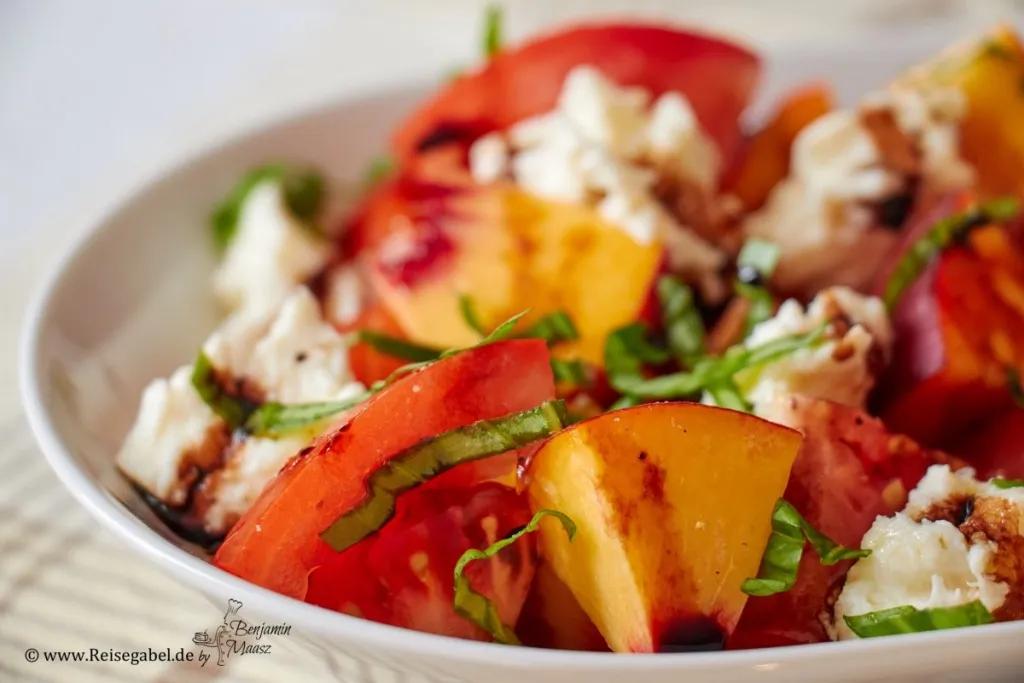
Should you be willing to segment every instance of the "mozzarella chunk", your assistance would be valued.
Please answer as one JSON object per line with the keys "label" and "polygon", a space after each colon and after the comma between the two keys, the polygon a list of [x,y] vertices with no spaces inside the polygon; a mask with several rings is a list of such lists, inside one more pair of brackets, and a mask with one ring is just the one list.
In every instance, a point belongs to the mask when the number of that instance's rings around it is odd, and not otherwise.
{"label": "mozzarella chunk", "polygon": [[[860,111],[836,111],[821,117],[802,130],[793,144],[790,175],[774,189],[764,207],[750,215],[742,224],[745,234],[774,242],[781,248],[781,259],[773,280],[785,291],[811,292],[834,283],[862,288],[873,275],[880,257],[894,245],[895,235],[877,224],[874,208],[887,199],[908,192],[916,181],[922,193],[932,193],[968,186],[974,174],[958,153],[958,125],[964,112],[963,95],[954,89],[914,89],[901,87],[868,97]],[[892,121],[896,129],[885,139],[901,148],[902,156],[880,146],[883,138],[874,136],[867,118],[873,114]],[[902,158],[900,168],[893,159]]]}
{"label": "mozzarella chunk", "polygon": [[692,184],[707,194],[713,191],[720,165],[717,149],[699,125],[686,99],[677,93],[667,93],[651,106],[649,94],[642,89],[618,87],[591,66],[578,66],[567,75],[555,111],[518,122],[504,134],[492,133],[477,140],[470,149],[470,170],[477,181],[485,184],[510,175],[517,184],[531,193],[554,200],[593,205],[600,215],[641,243],[663,241],[672,267],[700,281],[723,266],[724,254],[681,223],[661,204],[654,190],[661,177]]}
{"label": "mozzarella chunk", "polygon": [[892,343],[892,330],[884,305],[878,298],[863,295],[843,287],[833,287],[819,293],[806,310],[794,299],[784,302],[774,317],[755,326],[745,343],[749,346],[757,346],[789,336],[808,333],[828,322],[835,327],[832,338],[813,348],[802,349],[762,367],[739,373],[737,384],[758,415],[767,416],[771,405],[778,398],[793,394],[833,401],[855,407],[863,407],[874,382],[878,363],[872,355],[883,361],[890,355]]}
{"label": "mozzarella chunk", "polygon": [[225,466],[212,475],[204,492],[212,502],[204,513],[203,521],[205,529],[212,533],[226,532],[255,501],[264,488],[290,458],[308,444],[307,436],[277,439],[249,437],[235,447],[229,455]]}
{"label": "mozzarella chunk", "polygon": [[299,287],[287,298],[272,318],[237,315],[211,336],[204,345],[204,350],[215,367],[258,388],[266,399],[286,403],[338,400],[350,397],[363,388],[352,381],[348,365],[348,341],[321,317],[319,304],[307,288]]}
{"label": "mozzarella chunk", "polygon": [[[157,380],[144,392],[140,413],[118,456],[118,465],[131,478],[161,500],[175,507],[186,504],[190,488],[201,472],[206,474],[202,488],[204,525],[209,533],[226,532],[287,460],[316,434],[303,433],[276,439],[236,436],[229,446],[229,427],[204,403],[191,384],[191,367],[177,370],[169,380]],[[318,302],[304,286],[290,294],[273,315],[257,315],[247,308],[229,317],[202,347],[219,373],[243,385],[264,400],[290,404],[350,400],[365,391],[362,384],[352,380],[348,364],[347,340],[322,319]]]}
{"label": "mozzarella chunk", "polygon": [[1024,540],[1024,488],[1001,489],[991,483],[977,480],[972,469],[966,468],[954,472],[948,465],[933,465],[910,495],[906,508],[892,517],[879,517],[864,537],[861,547],[873,550],[871,555],[858,561],[851,569],[834,608],[832,635],[835,639],[856,638],[841,617],[907,605],[920,609],[957,606],[978,600],[993,614],[1005,605],[1011,592],[1019,595],[1024,589],[1024,580],[1016,569],[1021,561],[1018,548]]}
{"label": "mozzarella chunk", "polygon": [[861,547],[872,550],[871,556],[860,560],[851,568],[844,587],[835,605],[834,639],[845,639],[857,637],[842,620],[843,615],[858,615],[908,604],[919,609],[956,606],[980,599],[990,611],[997,609],[1010,591],[1008,585],[993,580],[986,572],[994,554],[995,544],[986,540],[971,544],[954,525],[944,520],[917,522],[903,512],[894,516],[878,518],[862,540]]}
{"label": "mozzarella chunk", "polygon": [[172,505],[184,504],[188,496],[188,488],[196,476],[192,466],[203,468],[211,466],[228,440],[227,428],[196,393],[191,383],[192,366],[177,369],[168,379],[157,379],[150,383],[143,392],[138,415],[117,456],[117,466],[134,481],[158,498]]}
{"label": "mozzarella chunk", "polygon": [[229,309],[246,309],[262,313],[273,311],[293,288],[309,279],[326,264],[331,246],[290,214],[285,204],[280,184],[274,180],[267,180],[252,188],[241,208],[237,230],[213,278],[214,292]]}

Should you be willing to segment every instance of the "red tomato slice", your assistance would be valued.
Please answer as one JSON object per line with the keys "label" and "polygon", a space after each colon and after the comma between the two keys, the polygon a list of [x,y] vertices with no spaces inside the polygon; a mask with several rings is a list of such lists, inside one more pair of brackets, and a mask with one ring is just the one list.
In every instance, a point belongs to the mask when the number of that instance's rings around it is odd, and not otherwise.
{"label": "red tomato slice", "polygon": [[[529,522],[531,514],[525,498],[508,487],[489,482],[466,488],[413,490],[399,498],[394,518],[379,532],[340,554],[327,549],[323,564],[310,574],[307,602],[389,624],[449,636],[486,640],[491,636],[453,611],[453,569],[460,556],[469,548],[484,548]],[[515,624],[532,583],[536,562],[535,540],[528,534],[493,558],[472,563],[465,569],[472,588],[492,599],[504,624]]]}
{"label": "red tomato slice", "polygon": [[366,496],[366,479],[396,454],[429,437],[484,419],[493,419],[533,407],[556,396],[547,347],[542,340],[511,340],[468,350],[438,362],[401,379],[366,402],[345,426],[323,437],[290,461],[230,532],[214,558],[216,566],[259,585],[299,599],[306,595],[307,579],[324,544],[318,535],[341,515],[356,507]]}
{"label": "red tomato slice", "polygon": [[502,129],[522,119],[552,110],[567,73],[577,65],[591,65],[622,86],[641,86],[656,96],[668,91],[677,91],[688,97],[697,117],[728,158],[739,138],[738,120],[752,93],[759,75],[759,59],[746,49],[732,43],[698,33],[644,25],[615,24],[581,26],[539,38],[497,54],[480,69],[456,79],[409,118],[397,131],[392,145],[400,158],[406,159],[434,143],[470,140],[488,131]]}
{"label": "red tomato slice", "polygon": [[[935,456],[907,438],[889,433],[881,422],[856,409],[825,401],[793,397],[787,411],[786,422],[798,427],[805,435],[803,447],[794,464],[785,496],[812,525],[837,542],[850,547],[858,547],[863,536],[877,515],[890,515],[903,506],[906,494],[919,480]],[[849,563],[824,567],[808,547],[801,563],[796,584],[789,592],[767,597],[753,597],[748,600],[739,624],[729,642],[729,648],[763,647],[824,641],[828,639],[819,617],[825,609],[830,592],[846,571]]]}
{"label": "red tomato slice", "polygon": [[1013,407],[998,414],[966,438],[954,451],[976,469],[978,477],[985,479],[998,476],[1010,478],[1024,478],[1024,409]]}

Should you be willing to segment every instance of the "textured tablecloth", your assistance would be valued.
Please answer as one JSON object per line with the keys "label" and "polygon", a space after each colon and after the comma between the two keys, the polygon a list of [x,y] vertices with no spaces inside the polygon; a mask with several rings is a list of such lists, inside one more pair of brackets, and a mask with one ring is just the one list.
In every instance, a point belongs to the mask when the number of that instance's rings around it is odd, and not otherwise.
{"label": "textured tablecloth", "polygon": [[[69,69],[76,57],[74,37],[82,34],[101,43],[118,7],[149,28],[166,20],[180,7],[190,7],[199,31],[212,14],[224,21],[227,10],[257,16],[269,26],[279,19],[266,3],[156,3],[65,3],[71,21],[59,33],[62,15],[49,4],[6,0],[2,9],[20,11],[17,35],[0,17],[0,279],[0,351],[6,358],[0,376],[0,681],[175,681],[394,680],[343,657],[333,657],[296,637],[274,638],[272,656],[231,658],[226,667],[164,664],[30,662],[26,651],[193,648],[194,633],[216,627],[225,609],[170,578],[101,529],[65,492],[38,452],[26,426],[15,388],[14,348],[25,298],[37,284],[42,264],[52,262],[50,245],[63,239],[61,220],[73,202],[57,211],[49,203],[74,196],[77,182],[84,182],[104,158],[95,150],[153,137],[155,129],[166,133],[162,149],[165,153],[196,128],[212,139],[238,124],[224,115],[216,122],[183,117],[148,128],[137,126],[139,114],[118,120],[115,106],[108,114],[120,127],[105,130],[107,112],[88,99],[89,92],[105,92],[101,73],[79,85],[80,111],[97,118],[82,131],[66,121],[77,114],[74,105],[63,111],[58,96],[49,97],[45,78],[3,70],[8,64],[32,64],[32,53],[66,49]],[[849,42],[883,24],[899,23],[911,31],[931,13],[965,31],[1020,10],[1021,2],[875,1],[863,4],[789,1],[783,3],[689,2],[521,2],[509,2],[512,26],[521,34],[551,20],[581,15],[593,6],[674,15],[730,29],[768,47],[786,44],[793,35]],[[415,31],[419,50],[430,36],[444,36],[456,24],[462,32],[446,41],[471,42],[481,3],[444,0],[424,9],[427,3],[318,3],[292,3],[280,11],[284,25],[301,9],[331,14],[339,32],[358,18],[359,31],[388,39],[398,31]],[[281,69],[247,74],[250,86],[229,91],[248,93],[230,101],[264,117],[283,106],[268,95],[312,101],[341,91],[340,85],[321,76],[336,69],[326,58],[295,73]],[[282,62],[289,55],[344,50],[319,36],[319,43],[291,36],[259,55],[262,64]],[[395,77],[410,63],[425,61],[437,73],[454,62],[438,41],[427,57],[401,54],[379,68]],[[177,77],[196,79],[196,101],[224,114],[229,107],[214,108],[208,77],[197,70]],[[196,68],[195,51],[216,55],[217,43],[185,45],[180,55],[168,49],[167,60],[181,59]],[[121,153],[124,178],[159,155]],[[373,73],[341,52],[335,64],[352,63],[351,80],[366,85]],[[93,157],[88,163],[67,157],[76,135]],[[226,48],[242,41],[228,37],[219,62],[211,61],[211,70],[236,57]],[[221,68],[223,81],[245,71],[239,66],[234,72]],[[62,193],[54,195],[53,176],[62,178]],[[95,26],[79,20],[88,11],[95,15]],[[121,39],[135,28],[121,25]],[[8,49],[20,59],[2,59]],[[61,149],[46,148],[56,139]],[[251,40],[243,48],[256,53]],[[79,54],[88,65],[91,53]],[[251,84],[264,79],[263,89]]]}

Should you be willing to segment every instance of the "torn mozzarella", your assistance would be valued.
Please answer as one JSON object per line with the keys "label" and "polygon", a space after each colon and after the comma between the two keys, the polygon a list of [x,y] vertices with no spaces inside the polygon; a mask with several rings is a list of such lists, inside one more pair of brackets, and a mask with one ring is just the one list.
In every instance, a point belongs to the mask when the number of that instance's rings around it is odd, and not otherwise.
{"label": "torn mozzarella", "polygon": [[856,638],[842,617],[907,605],[920,609],[957,606],[978,600],[993,614],[1005,605],[1010,594],[1024,592],[1024,581],[1015,568],[1021,561],[1018,548],[1024,540],[1024,489],[1001,489],[988,482],[978,481],[969,467],[954,472],[948,465],[933,465],[910,495],[906,508],[892,517],[878,517],[860,545],[873,553],[853,565],[835,605],[831,632],[834,639]]}
{"label": "torn mozzarella", "polygon": [[197,394],[191,383],[192,366],[177,369],[168,379],[158,379],[151,382],[143,392],[138,415],[117,456],[118,467],[134,481],[158,498],[172,505],[184,504],[188,496],[188,488],[195,476],[193,466],[205,469],[213,464],[228,440],[227,428]]}
{"label": "torn mozzarella", "polygon": [[[910,191],[912,180],[918,184],[917,193],[935,193],[969,185],[974,174],[958,153],[958,125],[963,113],[962,95],[956,90],[894,88],[868,98],[860,111],[837,111],[824,115],[806,127],[793,142],[790,174],[772,192],[764,206],[744,220],[743,229],[747,235],[768,240],[780,246],[781,258],[773,280],[784,291],[810,292],[836,283],[862,288],[874,274],[879,260],[895,245],[895,234],[877,224],[875,209],[885,200]],[[894,134],[911,157],[912,169],[895,167],[866,120],[872,113],[881,115],[895,124]]]}
{"label": "torn mozzarella", "polygon": [[578,66],[566,78],[555,110],[517,123],[503,135],[495,133],[481,137],[470,149],[470,168],[477,182],[487,183],[508,175],[527,192],[553,200],[593,205],[601,216],[642,244],[663,240],[672,267],[699,281],[718,270],[724,262],[724,254],[676,219],[660,201],[654,189],[661,176],[692,184],[705,193],[712,192],[720,167],[717,149],[699,125],[686,99],[677,93],[666,93],[649,108],[649,96],[643,89],[618,87],[591,66]]}
{"label": "torn mozzarella", "polygon": [[819,293],[806,310],[795,300],[788,300],[781,305],[775,316],[755,326],[745,343],[752,347],[790,336],[809,333],[826,323],[833,327],[825,333],[833,336],[816,347],[798,350],[762,367],[739,373],[736,378],[738,386],[757,414],[765,414],[776,399],[793,394],[834,401],[849,406],[862,408],[875,381],[880,360],[888,359],[892,344],[892,330],[884,305],[878,298],[863,295],[843,287],[833,287]]}
{"label": "torn mozzarella", "polygon": [[237,229],[214,276],[213,283],[215,293],[227,307],[233,310],[247,309],[262,313],[274,310],[280,302],[296,285],[304,283],[326,264],[330,251],[329,243],[314,233],[293,216],[286,207],[280,184],[274,180],[265,180],[252,189],[241,207]]}

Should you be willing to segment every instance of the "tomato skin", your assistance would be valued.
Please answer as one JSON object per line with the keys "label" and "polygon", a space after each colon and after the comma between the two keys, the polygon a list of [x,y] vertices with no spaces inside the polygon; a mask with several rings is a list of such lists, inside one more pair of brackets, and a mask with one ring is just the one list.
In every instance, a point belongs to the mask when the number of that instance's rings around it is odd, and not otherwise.
{"label": "tomato skin", "polygon": [[305,597],[308,577],[324,544],[318,535],[340,516],[357,505],[365,498],[367,478],[397,453],[425,439],[483,419],[492,419],[534,407],[556,395],[545,342],[530,339],[506,341],[472,349],[442,360],[401,379],[363,404],[346,425],[326,435],[292,459],[265,489],[259,498],[229,533],[213,560],[218,567],[256,584],[299,599]]}
{"label": "tomato skin", "polygon": [[495,55],[482,68],[458,78],[411,115],[398,129],[392,144],[398,158],[407,159],[433,144],[469,141],[488,131],[503,129],[520,120],[552,110],[566,75],[575,65],[592,65],[619,85],[645,87],[655,98],[666,91],[679,91],[688,98],[698,119],[728,158],[739,139],[738,118],[745,107],[757,81],[760,68],[758,56],[737,45],[694,32],[640,24],[581,25],[541,37]]}
{"label": "tomato skin", "polygon": [[[926,470],[939,456],[920,447],[908,438],[890,433],[880,421],[857,409],[819,400],[792,396],[785,422],[797,426],[805,435],[805,442],[794,464],[784,498],[795,506],[812,525],[837,542],[850,547],[858,547],[864,534],[878,515],[890,515],[903,506],[906,492],[915,486]],[[822,565],[808,546],[800,564],[796,585],[788,592],[766,597],[750,597],[737,627],[728,644],[733,649],[777,646],[829,640],[818,616],[826,609],[829,595],[841,580],[850,563],[845,562],[829,567]]]}
{"label": "tomato skin", "polygon": [[[529,522],[531,514],[525,497],[506,486],[490,482],[469,487],[418,489],[399,497],[395,517],[377,533],[340,554],[325,548],[321,565],[310,574],[307,602],[394,625],[444,635],[489,641],[489,635],[453,611],[453,569],[460,556],[469,548],[484,548]],[[472,563],[465,570],[473,588],[493,600],[504,623],[515,624],[533,579],[536,563],[536,550],[534,537],[528,534],[493,558]]]}

